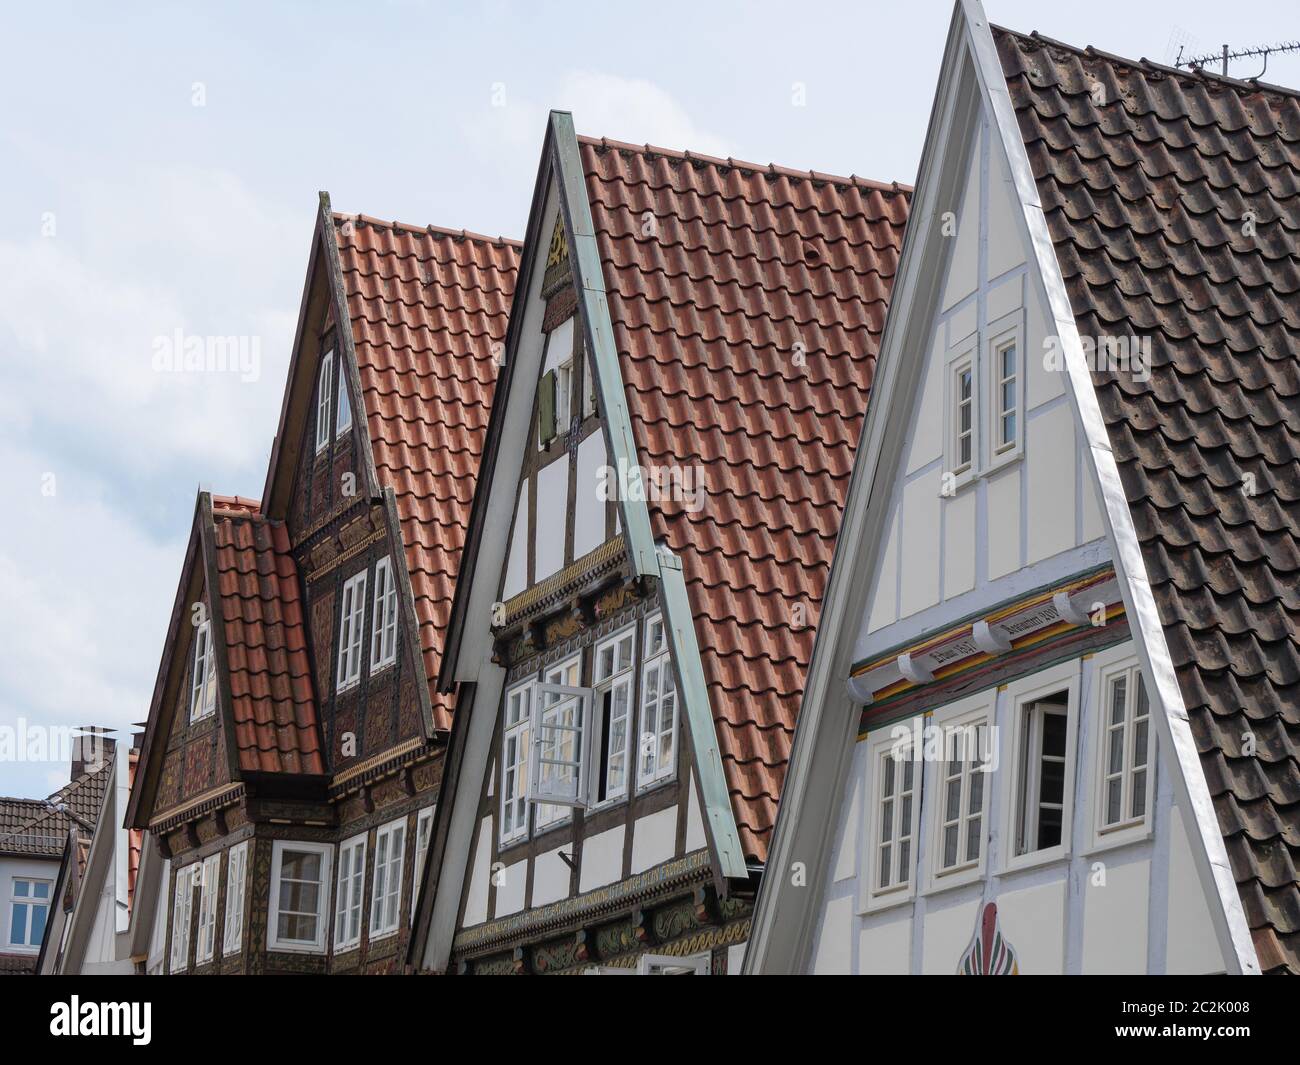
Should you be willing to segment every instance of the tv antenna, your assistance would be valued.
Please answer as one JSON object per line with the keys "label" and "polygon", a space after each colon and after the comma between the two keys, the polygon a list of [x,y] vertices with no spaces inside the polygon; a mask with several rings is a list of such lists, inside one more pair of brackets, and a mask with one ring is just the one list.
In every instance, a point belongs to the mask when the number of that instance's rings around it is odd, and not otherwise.
{"label": "tv antenna", "polygon": [[1184,49],[1181,45],[1174,65],[1178,67],[1186,67],[1193,70],[1201,70],[1209,63],[1217,61],[1221,63],[1221,74],[1226,77],[1228,72],[1229,63],[1234,60],[1256,57],[1263,57],[1264,64],[1260,72],[1251,79],[1242,79],[1260,81],[1267,69],[1269,56],[1274,53],[1300,52],[1300,41],[1294,40],[1271,45],[1233,51],[1227,44],[1223,45],[1220,52],[1210,53],[1185,60],[1182,57]]}

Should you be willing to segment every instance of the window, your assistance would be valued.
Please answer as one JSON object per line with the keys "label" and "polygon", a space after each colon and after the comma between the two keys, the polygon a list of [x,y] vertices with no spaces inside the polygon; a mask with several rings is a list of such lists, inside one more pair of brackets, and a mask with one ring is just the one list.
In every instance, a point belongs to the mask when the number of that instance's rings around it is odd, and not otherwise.
{"label": "window", "polygon": [[338,676],[336,690],[343,691],[357,684],[360,679],[363,643],[365,587],[367,574],[364,570],[345,581],[343,588],[339,643]]}
{"label": "window", "polygon": [[324,844],[283,841],[276,840],[273,846],[272,870],[268,924],[268,947],[273,950],[320,952],[324,950],[330,878],[331,847]]}
{"label": "window", "polygon": [[172,916],[172,934],[170,971],[174,973],[185,970],[188,964],[194,884],[200,867],[196,863],[177,871],[176,875]]}
{"label": "window", "polygon": [[891,748],[880,752],[876,763],[877,831],[874,856],[876,864],[874,891],[882,893],[906,887],[910,883],[913,852],[916,764],[909,746],[905,748]]}
{"label": "window", "polygon": [[1018,377],[1017,346],[1014,339],[997,348],[994,359],[995,379],[996,442],[995,451],[1000,453],[1015,446],[1017,435],[1017,383]]}
{"label": "window", "polygon": [[246,892],[248,841],[231,848],[228,859],[227,888],[222,944],[223,954],[228,955],[238,952],[241,945]]}
{"label": "window", "polygon": [[396,585],[392,573],[391,558],[384,558],[377,563],[375,573],[375,588],[372,618],[372,637],[370,665],[371,672],[394,663],[396,659],[397,643],[397,613],[398,605]]}
{"label": "window", "polygon": [[572,392],[573,375],[572,360],[559,364],[556,370],[556,400],[555,405],[557,430],[561,433],[568,432],[571,415],[570,409]]}
{"label": "window", "polygon": [[640,737],[638,763],[638,786],[643,789],[674,775],[677,723],[677,696],[672,662],[668,651],[665,630],[661,616],[656,615],[646,621],[640,715]]}
{"label": "window", "polygon": [[509,691],[506,698],[502,754],[501,809],[501,841],[503,845],[526,836],[528,829],[528,777],[530,712],[533,683],[528,682]]}
{"label": "window", "polygon": [[680,957],[667,955],[643,954],[638,960],[637,972],[642,975],[709,975],[709,954],[699,954]]}
{"label": "window", "polygon": [[330,420],[332,392],[332,375],[333,351],[326,353],[322,358],[318,384],[316,423],[316,450],[318,454],[330,443]]}
{"label": "window", "polygon": [[973,367],[970,362],[960,363],[954,368],[952,430],[953,434],[952,451],[952,472],[958,474],[968,471],[972,468],[974,449],[974,412]]}
{"label": "window", "polygon": [[15,947],[40,948],[47,919],[52,882],[48,880],[25,878],[13,878],[11,886],[9,944]]}
{"label": "window", "polygon": [[196,948],[195,964],[200,965],[212,960],[215,949],[216,906],[219,887],[221,854],[217,853],[205,858],[199,867],[200,895],[198,926],[198,936]]}
{"label": "window", "polygon": [[983,875],[985,860],[984,841],[990,833],[987,816],[989,777],[1000,765],[999,751],[994,742],[997,733],[991,727],[997,695],[996,689],[989,689],[934,710],[925,732],[926,748],[938,757],[927,773],[935,785],[927,803],[933,825],[925,889],[932,892],[971,882]]}
{"label": "window", "polygon": [[1145,824],[1149,806],[1151,737],[1149,703],[1139,667],[1135,665],[1106,677],[1105,685],[1102,779],[1099,833]]}
{"label": "window", "polygon": [[380,828],[377,833],[375,848],[375,868],[370,921],[370,936],[372,940],[397,931],[400,921],[400,908],[405,842],[406,821],[404,817]]}
{"label": "window", "polygon": [[366,834],[361,834],[340,845],[338,866],[337,899],[334,930],[334,951],[344,951],[357,946],[360,941],[366,853]]}
{"label": "window", "polygon": [[434,814],[436,806],[432,806],[419,811],[416,828],[416,844],[414,874],[413,901],[418,893],[420,880],[424,871],[425,860],[430,840]]}
{"label": "window", "polygon": [[350,430],[352,422],[352,415],[346,378],[342,362],[340,362],[340,370],[338,386],[338,398],[335,433],[335,438],[341,437]]}
{"label": "window", "polygon": [[1068,693],[1061,692],[1029,703],[1021,715],[1017,769],[1020,775],[1015,830],[1015,855],[1057,848],[1063,842],[1068,721]]}
{"label": "window", "polygon": [[198,626],[195,635],[195,645],[192,680],[190,711],[190,721],[194,722],[213,713],[215,709],[216,695],[216,680],[211,633],[211,623],[208,619]]}
{"label": "window", "polygon": [[584,354],[584,390],[583,413],[584,418],[594,415],[597,409],[597,383],[594,370],[594,366],[589,355]]}
{"label": "window", "polygon": [[568,817],[568,806],[585,804],[587,779],[584,770],[586,750],[584,726],[591,700],[589,691],[580,687],[581,658],[580,654],[546,671],[543,683],[535,688],[532,712],[532,764],[528,797],[537,803],[536,826],[539,831]]}
{"label": "window", "polygon": [[943,765],[940,794],[941,808],[941,844],[939,866],[941,872],[965,867],[980,860],[983,831],[984,775],[978,752],[984,746],[987,725],[977,725],[970,731],[956,735]]}
{"label": "window", "polygon": [[625,799],[627,793],[629,736],[633,701],[635,629],[630,628],[598,645],[596,649],[594,674],[596,724],[593,804]]}

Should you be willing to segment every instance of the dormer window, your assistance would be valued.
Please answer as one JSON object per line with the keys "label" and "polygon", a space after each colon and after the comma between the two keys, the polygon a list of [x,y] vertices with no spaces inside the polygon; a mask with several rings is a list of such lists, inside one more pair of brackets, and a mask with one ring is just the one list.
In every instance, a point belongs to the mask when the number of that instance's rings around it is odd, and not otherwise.
{"label": "dormer window", "polygon": [[316,429],[316,452],[322,451],[330,442],[330,419],[332,404],[332,381],[333,351],[324,354],[321,362],[318,385]]}
{"label": "dormer window", "polygon": [[211,621],[204,621],[197,629],[195,635],[190,710],[190,721],[194,722],[208,716],[214,712],[216,699],[216,680],[211,635]]}

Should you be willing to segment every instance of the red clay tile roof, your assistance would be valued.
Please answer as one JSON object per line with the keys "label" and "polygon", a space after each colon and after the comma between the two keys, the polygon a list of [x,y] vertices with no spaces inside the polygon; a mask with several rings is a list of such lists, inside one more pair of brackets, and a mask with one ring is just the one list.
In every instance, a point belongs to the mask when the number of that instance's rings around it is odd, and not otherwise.
{"label": "red clay tile roof", "polygon": [[374,459],[380,483],[393,488],[420,629],[421,649],[433,707],[434,728],[450,729],[453,698],[436,691],[436,680],[484,441],[497,370],[493,345],[504,340],[521,247],[517,242],[456,231],[386,222],[360,215],[334,215],[335,229]]}
{"label": "red clay tile roof", "polygon": [[213,515],[218,594],[226,642],[234,728],[239,764],[244,771],[319,774],[325,773],[318,715],[311,684],[299,580],[285,525],[262,518],[256,501],[213,495]]}
{"label": "red clay tile roof", "polygon": [[[1154,367],[1146,383],[1124,372],[1093,375],[1216,812],[1263,970],[1300,972],[1300,252],[1300,93],[1173,70],[996,30],[996,41],[1080,333],[1152,337]],[[1100,81],[1107,103],[1094,104],[1092,82]],[[1255,754],[1242,749],[1247,734],[1256,738]],[[1254,235],[1243,225],[1249,211],[1256,217]]]}
{"label": "red clay tile roof", "polygon": [[[693,514],[680,502],[651,504],[653,533],[682,558],[727,778],[745,855],[765,861],[818,617],[866,406],[910,202],[909,188],[580,137],[581,152],[633,428],[643,466],[701,467],[707,501]],[[657,219],[658,236],[644,236],[645,212]]]}

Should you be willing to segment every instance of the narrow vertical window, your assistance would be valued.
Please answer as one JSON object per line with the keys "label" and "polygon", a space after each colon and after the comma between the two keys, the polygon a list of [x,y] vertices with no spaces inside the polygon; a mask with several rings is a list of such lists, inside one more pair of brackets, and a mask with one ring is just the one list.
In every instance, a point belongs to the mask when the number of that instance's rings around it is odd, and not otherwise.
{"label": "narrow vertical window", "polygon": [[975,864],[980,860],[983,834],[984,776],[979,753],[986,743],[987,725],[966,725],[946,740],[949,745],[942,771],[940,794],[940,845],[938,859],[938,872],[948,872]]}
{"label": "narrow vertical window", "polygon": [[341,437],[350,430],[352,423],[352,414],[346,377],[343,371],[345,366],[340,361],[340,369],[338,385],[338,399],[336,417],[335,438]]}
{"label": "narrow vertical window", "polygon": [[677,697],[672,660],[668,651],[662,616],[656,616],[646,621],[639,734],[638,787],[644,788],[672,776],[675,770],[677,715]]}
{"label": "narrow vertical window", "polygon": [[1144,822],[1147,812],[1151,731],[1148,699],[1139,668],[1135,666],[1110,678],[1106,692],[1102,801],[1101,832]]}
{"label": "narrow vertical window", "polygon": [[385,557],[376,564],[374,599],[372,615],[372,640],[370,654],[370,668],[371,672],[393,663],[396,658],[397,609],[398,605],[396,585],[393,578],[391,560]]}
{"label": "narrow vertical window", "polygon": [[415,861],[414,871],[413,906],[419,890],[420,879],[423,875],[425,860],[431,836],[435,807],[431,806],[420,811],[417,817]]}
{"label": "narrow vertical window", "polygon": [[194,881],[200,866],[193,864],[177,871],[176,875],[172,915],[172,938],[170,956],[170,971],[174,973],[185,970],[188,964]]}
{"label": "narrow vertical window", "polygon": [[[567,800],[581,797],[585,786],[582,764],[585,751],[584,714],[585,700],[578,696],[539,689],[534,692],[534,755],[533,787],[535,792]],[[580,682],[581,660],[580,655],[546,671],[543,678],[546,684],[576,688]],[[534,825],[540,830],[568,817],[567,805],[553,802],[538,802]]]}
{"label": "narrow vertical window", "polygon": [[211,620],[202,622],[195,631],[190,711],[190,722],[195,721],[214,713],[216,698],[216,679],[211,634]]}
{"label": "narrow vertical window", "polygon": [[1015,446],[1017,429],[1017,348],[1014,341],[998,349],[996,360],[997,384],[996,390],[998,414],[998,452]]}
{"label": "narrow vertical window", "polygon": [[334,933],[334,948],[336,952],[347,950],[359,945],[361,928],[362,896],[364,885],[366,846],[366,837],[363,833],[340,846],[338,876],[336,890],[336,909]]}
{"label": "narrow vertical window", "polygon": [[963,472],[971,467],[974,447],[973,404],[973,367],[968,363],[958,367],[955,372],[954,451],[956,462],[954,473]]}
{"label": "narrow vertical window", "polygon": [[339,635],[337,690],[343,691],[357,684],[360,678],[362,658],[366,575],[364,570],[346,581],[343,587]]}
{"label": "narrow vertical window", "polygon": [[404,818],[381,827],[376,835],[375,856],[375,867],[370,924],[371,940],[395,932],[400,925],[400,904],[405,844],[406,822]]}
{"label": "narrow vertical window", "polygon": [[199,867],[200,887],[200,897],[195,964],[199,965],[211,961],[215,951],[216,911],[220,874],[220,853],[205,858]]}
{"label": "narrow vertical window", "polygon": [[246,841],[232,848],[229,854],[227,878],[227,893],[222,942],[223,955],[229,955],[237,952],[241,944],[246,891],[248,842]]}
{"label": "narrow vertical window", "polygon": [[530,747],[529,739],[531,684],[524,684],[508,692],[506,698],[501,763],[501,842],[505,844],[526,836],[528,829],[527,779]]}
{"label": "narrow vertical window", "polygon": [[594,770],[595,792],[593,798],[596,803],[616,800],[627,795],[629,740],[633,694],[635,630],[630,629],[597,646],[594,672],[595,702],[598,730]]}
{"label": "narrow vertical window", "polygon": [[333,352],[328,352],[322,358],[319,376],[316,415],[316,449],[318,453],[330,443],[330,419],[332,404],[332,376]]}
{"label": "narrow vertical window", "polygon": [[1064,823],[1068,712],[1068,693],[1063,691],[1025,705],[1020,721],[1017,811],[1015,854],[1022,855],[1059,846],[1063,839]]}
{"label": "narrow vertical window", "polygon": [[881,893],[909,886],[913,856],[913,818],[915,794],[915,762],[910,748],[890,749],[881,752],[877,768],[878,820],[876,890]]}

